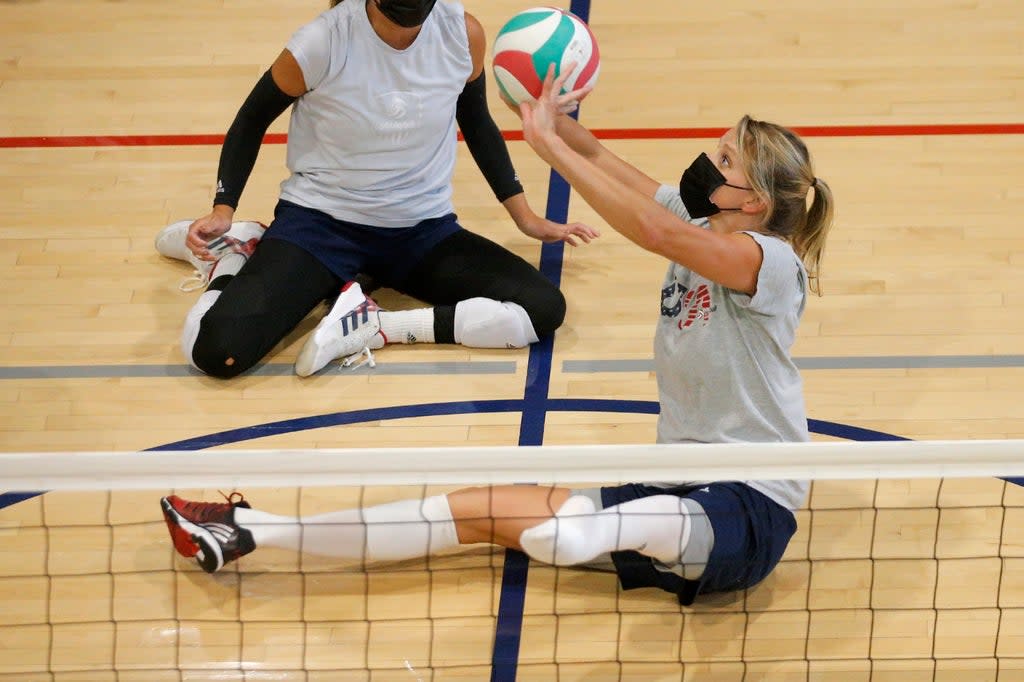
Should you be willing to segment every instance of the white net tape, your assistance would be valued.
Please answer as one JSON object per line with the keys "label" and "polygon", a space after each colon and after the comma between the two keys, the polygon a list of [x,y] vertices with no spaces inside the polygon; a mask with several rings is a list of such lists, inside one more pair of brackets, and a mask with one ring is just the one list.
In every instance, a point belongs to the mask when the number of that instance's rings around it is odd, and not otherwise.
{"label": "white net tape", "polygon": [[0,454],[0,485],[7,490],[112,490],[201,487],[435,484],[439,485],[537,483],[701,480],[926,478],[1003,476],[1024,476],[1024,440],[979,440],[971,441],[908,441],[576,446],[264,450],[216,451],[216,458],[197,451],[35,453]]}

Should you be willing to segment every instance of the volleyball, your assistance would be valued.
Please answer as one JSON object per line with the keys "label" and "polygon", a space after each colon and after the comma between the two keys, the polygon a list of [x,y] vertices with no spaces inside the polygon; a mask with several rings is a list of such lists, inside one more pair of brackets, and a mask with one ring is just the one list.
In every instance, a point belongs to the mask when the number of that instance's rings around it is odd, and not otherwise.
{"label": "volleyball", "polygon": [[534,100],[540,96],[543,81],[551,64],[555,64],[555,77],[561,75],[570,63],[576,62],[573,72],[563,85],[563,93],[596,84],[600,65],[598,44],[586,23],[572,13],[562,9],[550,7],[537,7],[517,13],[502,27],[496,36],[493,51],[493,70],[495,79],[505,98],[515,104]]}

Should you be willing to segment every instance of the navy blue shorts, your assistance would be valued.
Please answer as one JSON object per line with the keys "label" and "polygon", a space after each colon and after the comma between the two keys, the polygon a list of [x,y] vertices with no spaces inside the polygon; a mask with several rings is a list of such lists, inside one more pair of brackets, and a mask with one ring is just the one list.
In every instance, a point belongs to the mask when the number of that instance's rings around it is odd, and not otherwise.
{"label": "navy blue shorts", "polygon": [[677,595],[681,604],[691,605],[698,594],[741,590],[757,584],[771,572],[780,560],[797,526],[794,514],[755,489],[740,482],[720,482],[701,485],[666,488],[637,484],[600,488],[604,508],[644,497],[669,494],[691,499],[703,506],[714,533],[714,541],[708,562],[701,578],[695,581],[688,580],[674,573],[657,570],[652,559],[633,551],[612,552],[612,558],[623,589],[658,587]]}
{"label": "navy blue shorts", "polygon": [[404,283],[412,269],[441,241],[462,229],[454,212],[438,218],[424,220],[415,225],[403,228],[381,228],[338,220],[321,211],[305,207],[280,199],[275,209],[275,218],[262,238],[288,241],[311,254],[343,282],[353,280],[357,274],[371,275],[383,285],[398,288]]}

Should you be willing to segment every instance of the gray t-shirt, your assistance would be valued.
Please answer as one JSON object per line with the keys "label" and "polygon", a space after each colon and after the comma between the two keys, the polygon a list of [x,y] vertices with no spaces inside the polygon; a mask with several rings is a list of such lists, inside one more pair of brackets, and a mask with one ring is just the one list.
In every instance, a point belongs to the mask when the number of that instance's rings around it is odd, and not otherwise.
{"label": "gray t-shirt", "polygon": [[[655,365],[659,390],[658,443],[792,442],[809,440],[801,377],[789,353],[806,300],[807,274],[798,256],[785,240],[753,232],[747,232],[760,245],[763,255],[754,297],[727,288],[675,263],[670,263],[662,291],[661,311],[655,337]],[[801,507],[810,486],[806,481],[744,481],[788,509]],[[683,219],[706,228],[708,222],[691,220],[683,205],[677,188],[665,184],[656,192],[656,200]]]}
{"label": "gray t-shirt", "polygon": [[290,121],[286,164],[292,173],[281,185],[281,198],[306,207],[318,209],[338,219],[380,227],[405,227],[452,212],[452,175],[456,157],[456,103],[473,68],[463,8],[458,2],[437,2],[412,45],[401,51],[381,41],[366,16],[366,0],[346,0],[296,31],[286,46],[301,68],[308,91],[295,102]]}

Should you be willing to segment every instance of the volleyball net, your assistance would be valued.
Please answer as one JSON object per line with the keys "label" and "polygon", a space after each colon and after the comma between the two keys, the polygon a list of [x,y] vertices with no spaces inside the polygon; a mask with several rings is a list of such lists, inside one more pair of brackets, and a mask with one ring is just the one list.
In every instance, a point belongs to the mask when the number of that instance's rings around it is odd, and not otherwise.
{"label": "volleyball net", "polygon": [[[0,681],[327,680],[846,680],[1024,680],[1024,440],[923,442],[446,448],[346,450],[0,454],[0,559]],[[487,545],[464,546],[418,559],[372,564],[263,547],[211,576],[173,551],[158,501],[172,492],[191,500],[224,501],[221,492],[241,491],[256,508],[295,517],[437,495],[470,485],[537,484],[577,488],[642,481],[811,479],[810,497],[797,515],[799,528],[778,568],[749,591],[702,596],[689,608],[656,588],[622,591],[614,573],[528,562],[522,554]]]}

